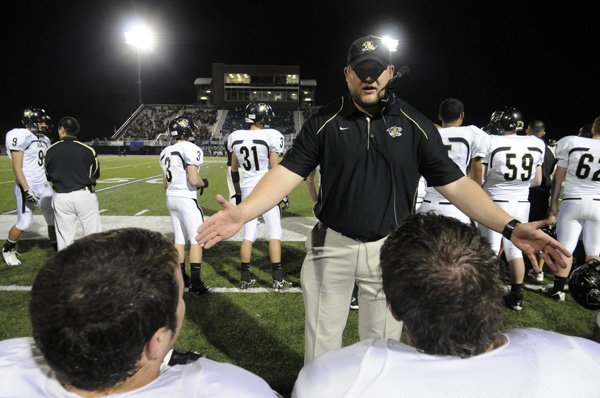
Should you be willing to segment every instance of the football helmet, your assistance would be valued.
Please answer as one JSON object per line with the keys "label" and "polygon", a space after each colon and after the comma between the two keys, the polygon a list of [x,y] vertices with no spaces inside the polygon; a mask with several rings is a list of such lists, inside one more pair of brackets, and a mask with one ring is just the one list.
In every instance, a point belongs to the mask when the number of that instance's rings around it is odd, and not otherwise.
{"label": "football helmet", "polygon": [[262,103],[251,102],[246,106],[245,113],[245,122],[252,124],[258,124],[264,127],[269,127],[270,121],[275,115],[272,109],[268,104]]}
{"label": "football helmet", "polygon": [[596,310],[600,310],[600,261],[592,259],[573,270],[568,280],[569,291],[574,300],[583,307],[589,309]]}
{"label": "football helmet", "polygon": [[194,133],[196,129],[194,122],[190,118],[183,116],[176,116],[169,124],[169,132],[171,136],[178,139],[183,139],[190,138],[194,137]]}
{"label": "football helmet", "polygon": [[506,107],[502,110],[494,111],[490,118],[490,123],[488,124],[489,130],[485,130],[490,134],[499,135],[506,131],[516,131],[517,133],[522,132],[524,125],[523,118],[521,112],[512,107]]}
{"label": "football helmet", "polygon": [[32,107],[27,107],[23,112],[22,122],[24,126],[34,134],[45,134],[49,129],[49,125],[51,121],[50,117],[46,113],[44,109]]}

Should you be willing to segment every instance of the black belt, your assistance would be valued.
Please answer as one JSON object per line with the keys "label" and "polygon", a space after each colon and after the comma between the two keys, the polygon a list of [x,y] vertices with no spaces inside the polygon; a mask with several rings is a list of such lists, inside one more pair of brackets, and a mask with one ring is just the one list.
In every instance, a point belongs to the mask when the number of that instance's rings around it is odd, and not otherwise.
{"label": "black belt", "polygon": [[95,186],[91,185],[92,186],[85,186],[81,188],[73,190],[68,193],[73,192],[74,192],[86,190],[92,193],[95,193]]}
{"label": "black belt", "polygon": [[319,221],[319,227],[325,229],[325,230],[329,229],[345,237],[361,243],[365,243],[377,241],[378,240],[382,238],[369,239],[367,239],[354,235],[356,236],[348,235],[347,233],[343,233],[331,228],[326,226],[326,225]]}

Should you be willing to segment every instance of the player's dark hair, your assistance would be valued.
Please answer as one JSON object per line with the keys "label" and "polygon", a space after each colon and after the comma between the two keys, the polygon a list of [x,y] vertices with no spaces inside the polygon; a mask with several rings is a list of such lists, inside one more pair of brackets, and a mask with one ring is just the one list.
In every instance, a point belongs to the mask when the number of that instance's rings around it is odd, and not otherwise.
{"label": "player's dark hair", "polygon": [[484,352],[494,339],[502,319],[502,286],[498,274],[498,261],[487,240],[480,235],[477,229],[452,218],[428,213],[409,216],[389,237],[382,248],[380,265],[382,271],[383,289],[394,313],[404,324],[418,349],[428,354],[468,357]]}
{"label": "player's dark hair", "polygon": [[35,279],[31,290],[30,313],[34,339],[46,360],[61,382],[89,391],[106,389],[124,381],[139,369],[139,362],[146,344],[161,326],[175,331],[177,324],[176,313],[179,297],[179,288],[175,273],[178,269],[175,247],[159,233],[137,228],[124,228],[90,235],[76,241],[47,260]]}
{"label": "player's dark hair", "polygon": [[528,128],[532,130],[534,133],[538,134],[545,130],[545,125],[543,121],[539,120],[533,120],[528,124]]}
{"label": "player's dark hair", "polygon": [[447,98],[440,104],[439,109],[439,116],[442,121],[447,123],[452,122],[459,119],[461,115],[464,111],[464,107],[463,103],[459,100],[454,98]]}
{"label": "player's dark hair", "polygon": [[63,127],[69,136],[76,136],[79,134],[80,130],[80,125],[76,118],[69,116],[67,116],[60,119],[57,125],[58,128]]}

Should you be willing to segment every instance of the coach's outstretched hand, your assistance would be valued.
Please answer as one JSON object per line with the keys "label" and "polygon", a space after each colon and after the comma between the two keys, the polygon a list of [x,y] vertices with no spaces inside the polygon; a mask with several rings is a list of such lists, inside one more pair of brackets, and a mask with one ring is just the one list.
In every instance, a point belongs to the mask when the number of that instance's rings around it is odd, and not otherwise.
{"label": "coach's outstretched hand", "polygon": [[210,248],[219,242],[232,236],[243,227],[243,223],[242,214],[238,207],[232,204],[221,195],[217,193],[216,199],[222,209],[213,215],[198,228],[198,233],[195,238],[198,243],[206,249]]}
{"label": "coach's outstretched hand", "polygon": [[511,238],[511,242],[521,249],[528,257],[535,271],[540,272],[541,270],[538,263],[536,254],[540,255],[548,266],[555,272],[559,271],[559,267],[566,268],[566,264],[561,254],[567,257],[571,257],[571,253],[559,242],[541,230],[543,228],[556,222],[555,217],[549,217],[548,219],[533,222],[518,224],[514,230]]}

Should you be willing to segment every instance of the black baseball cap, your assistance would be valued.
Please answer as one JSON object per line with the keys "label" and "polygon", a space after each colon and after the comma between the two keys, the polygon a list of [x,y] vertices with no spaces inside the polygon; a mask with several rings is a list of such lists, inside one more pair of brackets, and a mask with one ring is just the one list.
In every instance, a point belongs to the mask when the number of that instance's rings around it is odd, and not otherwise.
{"label": "black baseball cap", "polygon": [[362,62],[368,60],[372,60],[378,62],[384,67],[386,67],[391,64],[390,50],[379,37],[373,36],[368,36],[366,37],[362,37],[354,41],[350,47],[347,59],[347,64],[353,68]]}

